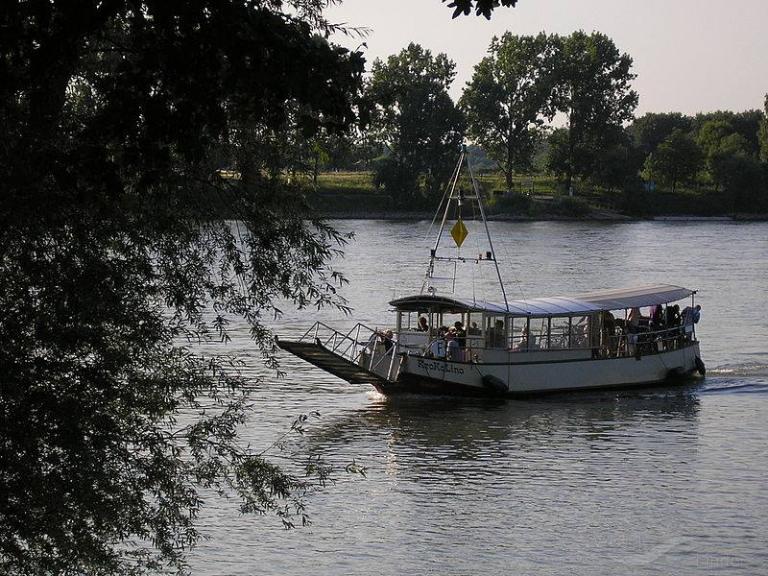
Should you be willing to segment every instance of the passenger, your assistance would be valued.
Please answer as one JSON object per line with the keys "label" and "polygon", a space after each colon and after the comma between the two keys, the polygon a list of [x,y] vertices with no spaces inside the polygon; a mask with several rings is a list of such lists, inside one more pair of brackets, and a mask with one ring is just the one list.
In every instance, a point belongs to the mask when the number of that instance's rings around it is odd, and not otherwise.
{"label": "passenger", "polygon": [[383,333],[379,333],[379,341],[384,345],[385,353],[389,353],[392,348],[394,344],[393,337],[393,330],[387,330]]}
{"label": "passenger", "polygon": [[467,334],[465,330],[461,321],[456,321],[454,325],[456,341],[457,341],[458,345],[462,349],[466,347],[466,342]]}
{"label": "passenger", "polygon": [[627,333],[627,353],[630,355],[635,355],[639,350],[637,345],[639,340],[640,324],[641,314],[639,308],[631,308],[627,321],[626,331]]}
{"label": "passenger", "polygon": [[689,306],[683,309],[681,316],[684,331],[686,339],[691,340],[693,335],[694,328],[694,324],[698,323],[700,319],[700,314],[701,306],[697,305],[693,308]]}
{"label": "passenger", "polygon": [[472,322],[468,332],[471,336],[472,335],[476,336],[481,334],[481,332],[476,322]]}
{"label": "passenger", "polygon": [[666,311],[666,324],[668,328],[671,328],[680,325],[680,313],[678,305],[673,305],[671,306],[667,306]]}
{"label": "passenger", "polygon": [[505,343],[504,324],[503,320],[496,320],[494,326],[488,330],[488,337],[489,343],[491,347],[500,348],[505,348]]}
{"label": "passenger", "polygon": [[602,314],[602,345],[603,353],[608,355],[617,353],[618,343],[616,336],[616,319],[610,311],[604,311]]}
{"label": "passenger", "polygon": [[522,337],[520,341],[516,347],[514,347],[514,350],[519,351],[525,351],[536,350],[539,348],[535,337],[530,335],[527,328],[524,328],[522,332]]}
{"label": "passenger", "polygon": [[664,326],[664,313],[660,304],[655,306],[651,307],[651,330],[654,331],[662,330]]}
{"label": "passenger", "polygon": [[615,317],[613,315],[610,311],[604,311],[602,318],[602,325],[604,336],[604,340],[607,341],[615,335],[616,325]]}
{"label": "passenger", "polygon": [[416,330],[422,332],[427,332],[429,331],[429,327],[427,319],[425,316],[420,316]]}
{"label": "passenger", "polygon": [[459,361],[463,360],[462,355],[462,350],[458,342],[456,335],[456,331],[452,328],[446,335],[446,354],[448,360]]}
{"label": "passenger", "polygon": [[446,345],[445,336],[448,331],[447,327],[440,327],[438,331],[438,335],[430,344],[429,351],[429,355],[435,358],[446,358]]}

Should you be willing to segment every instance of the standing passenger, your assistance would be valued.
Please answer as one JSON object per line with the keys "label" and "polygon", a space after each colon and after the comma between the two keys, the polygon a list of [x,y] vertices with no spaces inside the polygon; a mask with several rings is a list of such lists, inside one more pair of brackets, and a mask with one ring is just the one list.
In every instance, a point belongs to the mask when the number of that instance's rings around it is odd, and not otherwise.
{"label": "standing passenger", "polygon": [[695,309],[689,306],[683,309],[681,316],[683,326],[686,339],[691,340],[693,335],[694,326],[700,319],[700,314],[701,306],[696,304]]}
{"label": "standing passenger", "polygon": [[448,360],[457,361],[463,360],[462,355],[462,350],[460,346],[456,337],[456,333],[452,328],[446,335],[446,355]]}
{"label": "standing passenger", "polygon": [[459,347],[464,348],[466,347],[466,338],[467,334],[465,330],[461,321],[456,321],[454,325],[456,339]]}

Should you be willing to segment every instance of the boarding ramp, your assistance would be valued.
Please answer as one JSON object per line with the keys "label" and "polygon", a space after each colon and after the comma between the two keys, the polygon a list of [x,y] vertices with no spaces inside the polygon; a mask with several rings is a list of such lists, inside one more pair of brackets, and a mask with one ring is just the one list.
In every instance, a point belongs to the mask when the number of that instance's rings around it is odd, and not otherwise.
{"label": "boarding ramp", "polygon": [[359,323],[346,333],[337,330],[318,321],[297,341],[291,341],[276,339],[276,344],[281,348],[310,363],[330,373],[351,383],[364,383],[374,385],[396,381],[403,355],[398,352],[397,342],[393,342],[389,350],[380,342],[379,331]]}

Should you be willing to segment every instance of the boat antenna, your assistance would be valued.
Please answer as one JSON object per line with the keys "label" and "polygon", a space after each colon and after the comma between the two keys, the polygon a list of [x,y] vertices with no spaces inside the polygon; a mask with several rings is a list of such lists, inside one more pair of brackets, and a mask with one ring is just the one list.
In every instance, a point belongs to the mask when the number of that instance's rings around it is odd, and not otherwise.
{"label": "boat antenna", "polygon": [[[505,288],[502,279],[499,266],[488,225],[480,191],[469,158],[466,145],[462,143],[458,162],[443,200],[447,194],[447,200],[443,209],[443,215],[434,245],[430,252],[430,258],[421,292],[434,292],[434,288],[428,284],[433,275],[435,263],[438,259],[455,262],[468,260],[460,256],[454,257],[438,256],[437,252],[448,218],[451,202],[456,202],[458,215],[460,220],[462,201],[467,200],[473,200],[477,202],[484,227],[490,250],[490,258],[484,259],[493,261],[506,310],[509,311],[509,306]],[[467,195],[457,188],[462,165],[466,164],[472,186],[473,196]],[[442,200],[433,220],[433,225],[437,218],[437,215],[442,207]]]}
{"label": "boat antenna", "polygon": [[449,197],[449,192],[452,193],[453,188],[460,172],[463,159],[461,155],[452,173],[451,178],[446,186],[439,204],[437,208],[425,237],[426,239],[430,235],[440,212],[447,197]]}

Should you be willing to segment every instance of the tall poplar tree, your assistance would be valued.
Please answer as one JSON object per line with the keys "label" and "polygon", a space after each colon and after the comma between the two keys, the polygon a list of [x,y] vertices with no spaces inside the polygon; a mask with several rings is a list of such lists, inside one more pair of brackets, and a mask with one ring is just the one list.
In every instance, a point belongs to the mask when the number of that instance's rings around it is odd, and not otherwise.
{"label": "tall poplar tree", "polygon": [[[602,135],[610,133],[610,128],[620,127],[624,122],[631,120],[638,101],[638,95],[631,87],[631,82],[636,76],[631,72],[632,60],[628,54],[620,52],[612,40],[602,33],[594,32],[589,35],[582,31],[578,31],[568,36],[557,39],[557,79],[553,96],[556,107],[567,116],[568,131],[565,150],[555,152],[565,159],[562,175],[569,190],[575,175],[589,177],[594,156],[604,144]],[[556,146],[558,141],[551,141]]]}
{"label": "tall poplar tree", "polygon": [[494,37],[488,50],[489,54],[475,67],[472,79],[467,85],[459,103],[467,117],[469,136],[483,148],[504,173],[507,189],[511,189],[513,175],[516,170],[528,170],[531,166],[538,129],[547,120],[551,120],[555,112],[551,98],[555,82],[555,48],[551,36],[541,33],[536,36],[518,36],[507,32],[500,38]]}
{"label": "tall poplar tree", "polygon": [[386,155],[378,162],[376,179],[400,205],[411,206],[424,198],[439,193],[449,178],[463,137],[464,119],[447,92],[455,76],[455,63],[444,54],[435,55],[416,44],[412,43],[398,54],[389,56],[386,62],[377,59],[373,64],[371,78],[366,94],[372,108],[370,133],[386,150]]}

